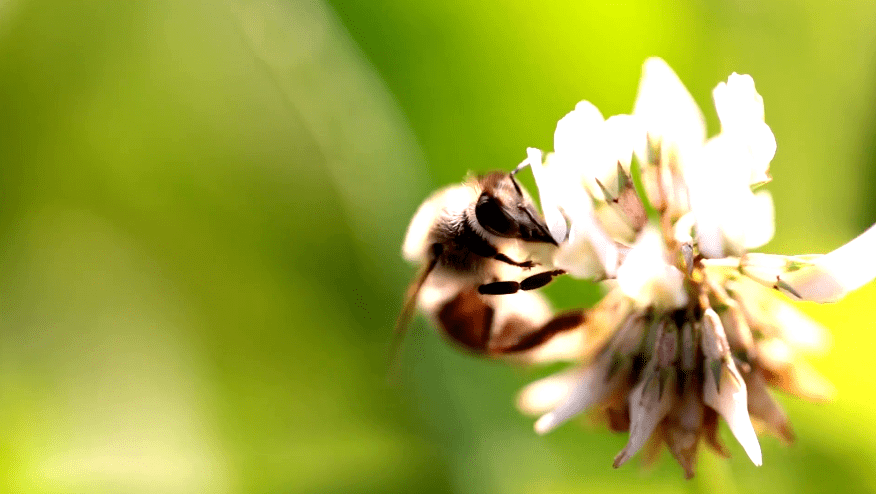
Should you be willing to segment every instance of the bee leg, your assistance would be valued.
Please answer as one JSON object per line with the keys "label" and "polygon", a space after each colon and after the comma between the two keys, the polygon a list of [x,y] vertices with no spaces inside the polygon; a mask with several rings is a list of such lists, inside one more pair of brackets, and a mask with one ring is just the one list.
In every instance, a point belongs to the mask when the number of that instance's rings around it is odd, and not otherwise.
{"label": "bee leg", "polygon": [[520,282],[510,281],[501,281],[480,285],[478,289],[479,293],[486,295],[502,295],[513,294],[520,290],[531,290],[540,288],[548,284],[557,276],[565,274],[565,270],[554,270],[536,274],[526,278]]}
{"label": "bee leg", "polygon": [[558,334],[577,329],[586,323],[587,318],[585,310],[574,310],[566,312],[555,317],[539,328],[534,329],[523,327],[517,327],[522,325],[520,321],[512,321],[506,324],[495,338],[490,341],[488,349],[489,353],[494,355],[524,352],[535,348],[545,343]]}
{"label": "bee leg", "polygon": [[478,292],[483,295],[506,295],[515,293],[520,290],[520,283],[513,281],[499,281],[486,284],[483,284],[478,287]]}
{"label": "bee leg", "polygon": [[468,250],[479,256],[492,259],[528,270],[538,264],[530,260],[519,262],[512,259],[498,250],[498,248],[485,239],[479,234],[472,229],[467,219],[462,224],[457,240],[460,245],[465,245]]}
{"label": "bee leg", "polygon": [[555,277],[560,276],[566,273],[564,270],[557,269],[559,270],[548,271],[529,276],[520,282],[520,289],[525,290],[531,290],[540,288],[550,283]]}
{"label": "bee leg", "polygon": [[503,253],[497,253],[491,257],[493,257],[493,259],[512,265],[528,270],[537,265],[539,265],[531,260],[527,260],[522,262],[515,261],[509,258]]}

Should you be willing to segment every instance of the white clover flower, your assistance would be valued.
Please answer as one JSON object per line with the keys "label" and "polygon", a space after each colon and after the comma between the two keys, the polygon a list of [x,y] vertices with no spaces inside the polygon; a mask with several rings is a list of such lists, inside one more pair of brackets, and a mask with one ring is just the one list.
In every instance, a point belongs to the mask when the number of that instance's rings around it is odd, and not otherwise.
{"label": "white clover flower", "polygon": [[592,104],[583,101],[557,124],[553,154],[530,150],[528,155],[552,234],[559,244],[554,265],[577,277],[610,280],[607,297],[589,312],[584,328],[588,335],[575,368],[531,384],[521,392],[517,403],[523,412],[542,415],[534,427],[544,434],[586,410],[602,417],[613,431],[629,431],[629,441],[613,462],[618,468],[648,443],[665,443],[689,476],[693,476],[700,439],[721,454],[727,454],[717,432],[720,417],[757,466],[763,461],[754,425],[761,425],[789,443],[794,438],[786,416],[767,390],[768,385],[813,400],[830,399],[834,388],[802,360],[803,354],[827,350],[829,333],[771,292],[777,291],[797,300],[833,302],[876,277],[876,225],[846,245],[825,256],[778,256],[746,253],[770,240],[774,231],[773,203],[768,193],[751,189],[769,180],[769,164],[776,152],[775,138],[764,120],[764,105],[751,77],[734,73],[712,92],[722,131],[707,140],[703,115],[674,72],[660,58],[646,60],[633,114],[605,118]]}

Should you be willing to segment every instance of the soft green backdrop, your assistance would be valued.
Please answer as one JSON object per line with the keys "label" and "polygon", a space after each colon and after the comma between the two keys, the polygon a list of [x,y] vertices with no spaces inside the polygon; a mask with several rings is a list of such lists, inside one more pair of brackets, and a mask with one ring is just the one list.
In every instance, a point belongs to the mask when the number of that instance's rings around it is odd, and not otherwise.
{"label": "soft green backdrop", "polygon": [[[616,471],[609,464],[627,438],[575,423],[540,438],[513,408],[515,390],[546,371],[517,369],[458,354],[418,320],[406,344],[398,378],[388,384],[386,360],[391,327],[411,270],[398,251],[409,216],[432,189],[461,179],[468,170],[509,169],[522,159],[526,145],[550,148],[555,122],[581,99],[590,99],[608,115],[631,111],[641,63],[647,56],[660,55],[672,65],[704,108],[712,131],[718,129],[709,91],[733,71],[754,75],[779,145],[773,168],[777,237],[763,251],[783,253],[825,252],[848,240],[876,220],[876,5],[870,0],[843,3],[735,0],[534,3],[424,0],[242,1],[143,1],[137,2],[0,0],[0,479],[0,492],[115,493],[423,493],[746,492],[768,487],[773,492],[876,491],[876,379],[873,372],[876,287],[867,287],[836,306],[803,308],[834,330],[834,351],[815,363],[839,388],[836,402],[818,406],[782,396],[800,439],[791,449],[763,436],[765,466],[755,469],[724,430],[735,456],[727,462],[703,453],[698,478],[688,482],[668,455],[647,472],[634,463]],[[592,304],[594,287],[564,279],[548,291],[559,306]]]}

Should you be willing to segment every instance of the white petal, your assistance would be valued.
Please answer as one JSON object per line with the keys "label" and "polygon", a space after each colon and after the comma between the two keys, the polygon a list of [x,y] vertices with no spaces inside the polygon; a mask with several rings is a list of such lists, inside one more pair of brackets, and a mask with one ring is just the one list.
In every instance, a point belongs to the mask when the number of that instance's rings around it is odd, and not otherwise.
{"label": "white petal", "polygon": [[607,382],[607,371],[610,359],[603,357],[597,362],[583,370],[578,381],[570,391],[566,398],[557,408],[541,417],[535,424],[535,431],[541,435],[549,432],[572,418],[591,406],[601,401],[609,394],[612,389],[611,383]]}
{"label": "white petal", "polygon": [[556,254],[554,263],[556,267],[566,270],[572,276],[586,278],[614,277],[617,269],[619,254],[615,242],[608,236],[595,219],[591,204],[589,195],[582,191],[578,194],[566,193],[562,208],[571,221],[571,225],[567,243],[561,245]]}
{"label": "white petal", "polygon": [[751,125],[748,133],[746,146],[752,158],[751,169],[750,183],[755,184],[767,182],[771,179],[768,172],[770,163],[776,153],[777,147],[776,141],[773,133],[768,125],[764,123]]}
{"label": "white petal", "polygon": [[562,201],[561,190],[555,183],[559,178],[555,173],[551,173],[543,167],[542,152],[535,148],[527,148],[527,161],[532,172],[538,189],[541,208],[551,235],[558,244],[565,241],[567,233],[566,221],[558,207],[558,201]]}
{"label": "white petal", "polygon": [[576,228],[573,224],[570,234],[569,241],[561,244],[557,250],[553,263],[556,268],[565,270],[568,275],[576,278],[597,280],[605,277],[605,269],[602,263],[586,237],[580,233],[576,233]]}
{"label": "white petal", "polygon": [[555,152],[551,162],[563,170],[570,183],[586,186],[592,191],[597,190],[596,180],[605,180],[616,167],[616,163],[611,155],[611,144],[606,136],[605,121],[597,108],[587,101],[581,101],[575,109],[558,122],[554,140]]}
{"label": "white petal", "polygon": [[729,78],[727,82],[721,82],[713,91],[713,96],[718,116],[723,127],[744,127],[753,122],[764,122],[764,105],[762,97],[757,93],[753,79],[749,74],[741,75],[734,72]]}
{"label": "white petal", "polygon": [[617,469],[638,452],[651,436],[658,423],[667,415],[676,397],[671,385],[664,385],[663,393],[659,393],[661,386],[657,377],[649,380],[647,372],[644,378],[632,390],[629,397],[630,415],[630,430],[628,442],[624,448],[615,458],[613,465]]}
{"label": "white petal", "polygon": [[721,415],[727,423],[729,428],[754,464],[759,467],[762,463],[762,456],[761,449],[748,412],[747,399],[747,392],[744,381],[735,366],[730,359],[729,365],[722,366],[720,391],[713,376],[707,376],[703,399],[705,403]]}
{"label": "white petal", "polygon": [[685,244],[693,241],[692,234],[696,223],[694,213],[687,213],[677,220],[673,228],[673,235],[675,240],[680,244]]}
{"label": "white petal", "polygon": [[527,415],[535,415],[547,412],[555,408],[568,398],[575,385],[580,382],[586,370],[579,368],[570,370],[553,375],[534,382],[523,388],[517,397],[517,408]]}
{"label": "white petal", "polygon": [[764,190],[758,192],[750,197],[746,213],[747,219],[744,234],[743,247],[746,249],[751,249],[759,247],[769,242],[774,235],[775,229],[775,215],[773,201],[770,193]]}
{"label": "white petal", "polygon": [[722,125],[722,134],[731,135],[740,142],[740,146],[745,148],[751,159],[745,163],[750,167],[749,183],[761,183],[769,180],[768,171],[770,162],[775,155],[776,143],[772,131],[764,122],[764,106],[762,97],[756,91],[753,79],[748,75],[741,75],[734,73],[729,78],[727,83],[720,83],[713,92],[716,109]]}
{"label": "white petal", "polygon": [[696,155],[697,166],[689,168],[685,173],[689,191],[692,210],[696,218],[697,239],[700,252],[707,258],[723,258],[727,249],[727,240],[724,231],[736,229],[734,224],[739,222],[738,198],[746,193],[750,194],[747,183],[734,167],[739,154],[727,139],[722,139],[720,136],[709,140],[706,144]]}
{"label": "white petal", "polygon": [[628,115],[620,115],[604,120],[601,114],[591,103],[582,100],[575,109],[558,122],[554,142],[555,152],[551,159],[552,163],[563,170],[569,181],[586,187],[591,193],[598,194],[600,191],[597,180],[605,184],[611,183],[616,175],[616,167],[619,160],[628,170],[630,160],[634,150],[637,146],[644,148],[644,130],[635,118]]}
{"label": "white petal", "polygon": [[662,307],[680,307],[687,303],[687,294],[684,288],[683,281],[684,275],[675,267],[666,263],[665,258],[665,250],[659,233],[652,227],[648,226],[642,232],[617,272],[617,279],[619,287],[624,293],[635,301],[639,307],[645,307],[656,304]]}
{"label": "white petal", "polygon": [[722,134],[708,141],[696,156],[696,167],[686,172],[692,208],[696,216],[699,250],[708,258],[720,258],[744,253],[746,248],[762,245],[771,239],[774,232],[774,216],[771,196],[765,191],[753,194],[750,188],[750,173],[745,164],[752,159],[739,142]]}
{"label": "white petal", "polygon": [[640,119],[630,115],[615,115],[606,120],[604,126],[604,142],[612,165],[620,162],[625,170],[629,171],[631,159],[634,153],[640,156],[645,152],[645,129]]}
{"label": "white petal", "polygon": [[[761,450],[748,413],[747,402],[747,393],[744,382],[731,357],[726,335],[719,317],[712,308],[705,310],[703,318],[701,344],[705,358],[705,380],[703,401],[725,419],[731,431],[742,446],[755,465],[760,466],[762,462]],[[714,364],[720,366],[717,377],[712,370]]]}
{"label": "white petal", "polygon": [[704,118],[698,106],[678,77],[661,58],[649,58],[645,63],[634,108],[633,115],[641,120],[650,137],[661,140],[664,151],[674,148],[684,162],[689,151],[698,148],[705,141],[706,131]]}
{"label": "white petal", "polygon": [[558,153],[564,153],[579,154],[587,151],[586,146],[588,136],[600,131],[604,121],[602,114],[593,104],[587,101],[582,101],[577,104],[575,109],[560,120],[557,125],[554,136],[554,150]]}

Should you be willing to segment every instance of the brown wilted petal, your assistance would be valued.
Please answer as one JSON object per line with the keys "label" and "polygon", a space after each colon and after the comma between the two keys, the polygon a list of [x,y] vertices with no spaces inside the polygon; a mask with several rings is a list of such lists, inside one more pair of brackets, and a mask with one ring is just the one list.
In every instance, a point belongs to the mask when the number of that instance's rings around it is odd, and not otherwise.
{"label": "brown wilted petal", "polygon": [[814,354],[823,354],[829,349],[831,342],[830,334],[824,327],[766,289],[750,280],[742,279],[733,282],[734,295],[750,326],[767,337],[778,338],[785,342],[794,349]]}
{"label": "brown wilted petal", "polygon": [[720,318],[725,330],[731,348],[744,351],[747,356],[754,350],[754,339],[750,328],[745,318],[744,314],[735,301],[730,300],[727,309],[720,312]]}
{"label": "brown wilted petal", "polygon": [[603,348],[616,332],[626,321],[632,309],[632,302],[618,290],[612,290],[595,306],[587,311],[586,336],[581,357],[586,360],[594,358],[595,354]]}
{"label": "brown wilted petal", "polygon": [[831,400],[834,396],[836,391],[833,385],[806,362],[792,354],[786,344],[777,340],[773,339],[762,342],[758,345],[758,363],[767,383],[791,394],[813,401],[821,402]]}
{"label": "brown wilted petal", "polygon": [[711,408],[705,407],[703,411],[703,435],[707,443],[716,453],[725,458],[730,458],[730,453],[726,446],[720,437],[719,432],[719,416],[717,412]]}
{"label": "brown wilted petal", "polygon": [[770,431],[789,444],[794,441],[794,435],[786,414],[781,407],[773,398],[767,388],[765,379],[758,370],[743,374],[748,392],[748,407],[750,415],[764,423]]}
{"label": "brown wilted petal", "polygon": [[670,451],[685,471],[685,476],[689,479],[693,477],[695,472],[698,445],[704,418],[704,407],[699,395],[699,385],[692,380],[685,384],[686,388],[682,396],[664,420],[663,425],[665,432],[664,438]]}

